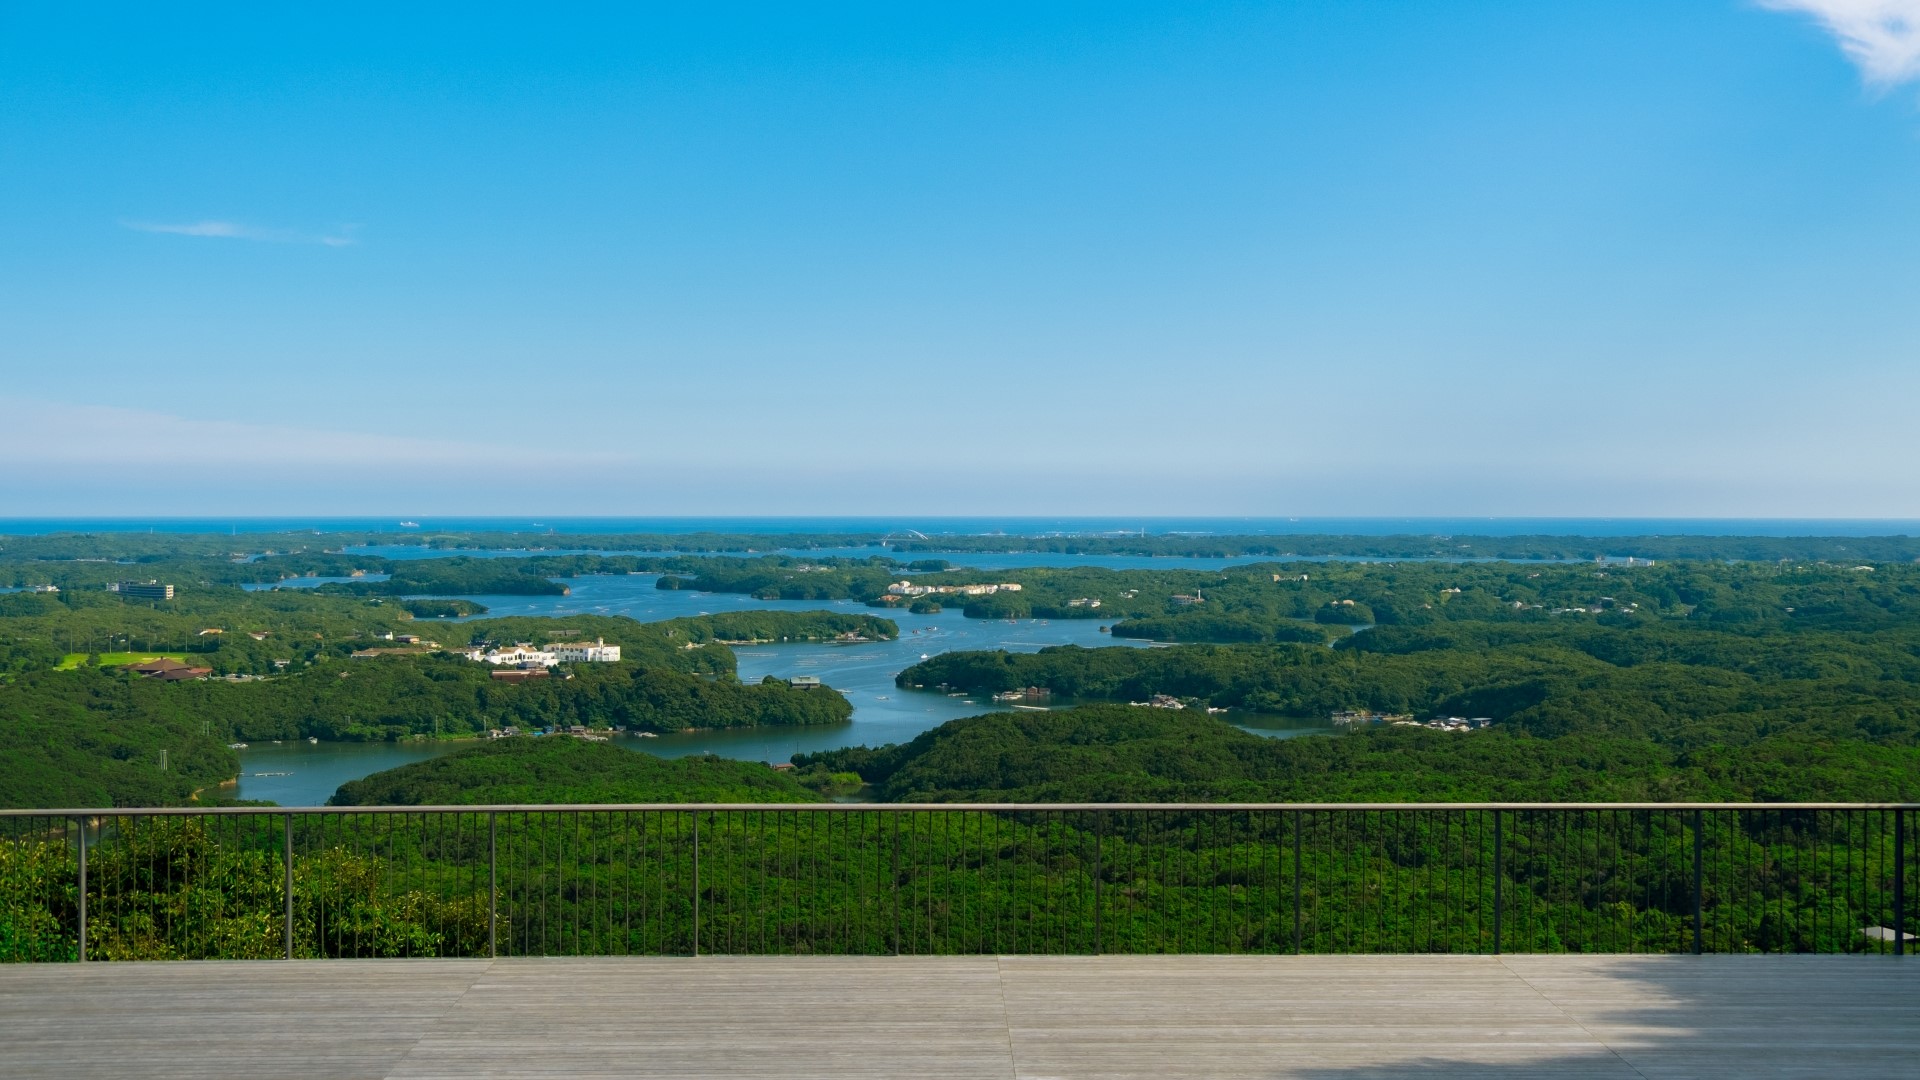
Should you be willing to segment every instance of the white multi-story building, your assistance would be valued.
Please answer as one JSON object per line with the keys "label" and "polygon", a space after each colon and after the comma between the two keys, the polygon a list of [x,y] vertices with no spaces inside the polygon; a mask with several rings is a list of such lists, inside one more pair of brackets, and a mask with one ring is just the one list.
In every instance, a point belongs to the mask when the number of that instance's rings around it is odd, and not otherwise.
{"label": "white multi-story building", "polygon": [[497,647],[482,653],[477,650],[468,656],[497,666],[529,667],[550,667],[560,662],[558,657],[551,651],[535,649],[529,644],[523,643],[508,647]]}
{"label": "white multi-story building", "polygon": [[555,643],[550,644],[546,647],[560,662],[575,663],[598,662],[618,662],[621,658],[621,647],[617,645],[607,645],[603,639],[597,639],[593,642]]}

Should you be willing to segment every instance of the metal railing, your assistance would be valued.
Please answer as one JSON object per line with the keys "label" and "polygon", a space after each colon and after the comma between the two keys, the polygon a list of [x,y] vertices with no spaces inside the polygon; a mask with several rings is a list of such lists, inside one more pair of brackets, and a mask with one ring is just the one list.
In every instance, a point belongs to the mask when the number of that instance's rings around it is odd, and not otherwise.
{"label": "metal railing", "polygon": [[0,960],[54,960],[501,955],[1694,952],[1906,952],[1916,880],[1907,838],[1917,804],[777,804],[323,808],[203,808],[0,811]]}

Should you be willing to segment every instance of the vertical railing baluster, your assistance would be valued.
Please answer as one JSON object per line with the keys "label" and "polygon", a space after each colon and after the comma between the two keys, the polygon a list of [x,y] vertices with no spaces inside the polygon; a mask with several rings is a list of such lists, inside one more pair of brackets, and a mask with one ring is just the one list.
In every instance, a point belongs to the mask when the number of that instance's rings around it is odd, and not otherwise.
{"label": "vertical railing baluster", "polygon": [[293,911],[294,907],[293,858],[292,830],[293,814],[283,814],[283,936],[284,958],[291,961],[294,957]]}
{"label": "vertical railing baluster", "polygon": [[1905,929],[1905,810],[1896,808],[1894,812],[1893,898],[1894,910],[1892,923],[1895,956],[1904,955]]}
{"label": "vertical railing baluster", "polygon": [[692,818],[692,954],[697,958],[700,954],[701,928],[700,881],[700,813],[694,810]]}
{"label": "vertical railing baluster", "polygon": [[87,820],[84,816],[75,819],[77,843],[78,919],[77,960],[83,963],[88,960],[88,907],[87,902],[88,880]]}
{"label": "vertical railing baluster", "polygon": [[1692,954],[1699,955],[1703,950],[1703,832],[1704,818],[1702,809],[1694,809],[1692,816],[1693,846],[1692,934]]}
{"label": "vertical railing baluster", "polygon": [[1502,951],[1504,900],[1504,835],[1502,810],[1494,809],[1493,814],[1494,830],[1493,875],[1494,898],[1493,903],[1493,955],[1499,955]]}
{"label": "vertical railing baluster", "polygon": [[1100,955],[1103,951],[1103,924],[1101,907],[1102,893],[1101,881],[1102,865],[1102,841],[1106,825],[1106,814],[1102,811],[1096,811],[1095,820],[1093,871],[1094,943],[1093,954]]}
{"label": "vertical railing baluster", "polygon": [[489,868],[488,916],[489,958],[497,958],[497,899],[498,893],[497,854],[497,812],[492,811],[488,812],[489,837]]}
{"label": "vertical railing baluster", "polygon": [[896,956],[900,955],[901,927],[901,914],[899,889],[900,848],[899,813],[889,815],[893,824],[892,834],[892,879],[891,890],[893,914],[892,953]]}
{"label": "vertical railing baluster", "polygon": [[1292,873],[1293,931],[1293,951],[1295,955],[1301,954],[1303,925],[1302,910],[1302,868],[1301,863],[1302,841],[1302,814],[1298,809],[1291,811],[1293,868]]}

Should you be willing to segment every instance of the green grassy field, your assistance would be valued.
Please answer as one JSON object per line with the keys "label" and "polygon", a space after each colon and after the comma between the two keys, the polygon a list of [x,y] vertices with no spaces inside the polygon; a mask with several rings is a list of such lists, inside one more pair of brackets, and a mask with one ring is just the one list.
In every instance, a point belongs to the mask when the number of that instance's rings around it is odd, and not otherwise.
{"label": "green grassy field", "polygon": [[[184,654],[174,654],[137,652],[108,652],[99,654],[99,667],[121,666],[143,662],[164,657],[183,663],[188,662]],[[68,653],[56,667],[56,670],[70,670],[84,665],[88,654],[78,653]]]}

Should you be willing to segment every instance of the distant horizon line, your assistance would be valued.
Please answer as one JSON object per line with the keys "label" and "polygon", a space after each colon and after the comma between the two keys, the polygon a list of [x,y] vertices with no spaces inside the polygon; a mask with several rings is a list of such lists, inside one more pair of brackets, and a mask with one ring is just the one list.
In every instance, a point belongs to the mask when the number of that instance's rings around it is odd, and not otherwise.
{"label": "distant horizon line", "polygon": [[[1117,522],[1251,521],[1300,523],[1322,521],[1573,521],[1772,522],[1907,523],[1920,524],[1920,517],[1850,516],[1823,516],[1574,514],[1313,514],[1309,515],[1251,514],[1124,514],[1114,513],[1053,515],[1037,514],[918,514],[890,515],[871,513],[814,514],[562,514],[444,513],[419,516],[438,521],[504,521],[534,525],[546,524],[530,520],[537,516],[557,521],[977,521],[981,520]],[[397,524],[412,520],[404,514],[385,513],[321,514],[316,515],[191,513],[155,515],[135,514],[33,514],[0,516],[0,523],[109,521],[114,522],[280,521],[377,521]]]}
{"label": "distant horizon line", "polygon": [[1574,516],[1487,516],[1025,515],[424,515],[418,518],[395,515],[208,515],[0,516],[0,536],[28,537],[78,533],[164,532],[179,535],[312,533],[316,535],[369,534],[402,538],[488,533],[529,536],[661,535],[711,533],[775,536],[782,534],[939,538],[984,537],[1119,539],[1132,535],[1163,538],[1288,537],[1546,537],[1591,539],[1665,536],[1807,538],[1920,537],[1920,518],[1825,518]]}

